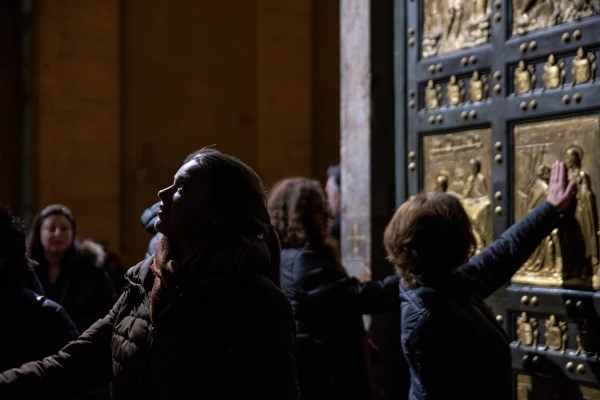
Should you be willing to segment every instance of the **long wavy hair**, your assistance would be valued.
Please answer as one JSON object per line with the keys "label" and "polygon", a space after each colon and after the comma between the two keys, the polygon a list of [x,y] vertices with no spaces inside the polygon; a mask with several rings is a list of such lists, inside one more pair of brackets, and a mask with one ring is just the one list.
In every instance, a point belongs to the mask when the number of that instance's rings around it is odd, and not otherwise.
{"label": "long wavy hair", "polygon": [[74,216],[70,209],[61,204],[54,204],[46,207],[37,214],[32,223],[28,238],[28,246],[30,257],[37,262],[43,268],[47,268],[47,262],[45,258],[45,252],[41,240],[41,228],[45,219],[53,215],[62,215],[70,222],[73,234],[73,238],[69,247],[63,256],[63,263],[71,260],[77,256],[79,249],[79,242],[76,235],[77,233],[77,224]]}
{"label": "long wavy hair", "polygon": [[202,169],[208,172],[210,200],[211,207],[219,222],[216,233],[223,242],[230,243],[241,240],[251,244],[257,250],[253,256],[256,272],[265,276],[280,287],[280,254],[281,250],[277,233],[272,224],[267,210],[266,189],[261,179],[252,168],[233,156],[222,153],[213,148],[204,148],[189,155],[186,159],[196,161]]}
{"label": "long wavy hair", "polygon": [[305,248],[313,250],[327,257],[339,268],[343,270],[341,265],[339,251],[334,240],[327,235],[324,239],[320,227],[315,222],[317,216],[322,215],[328,216],[326,198],[321,185],[318,181],[301,177],[284,179],[276,184],[269,194],[268,202],[269,214],[281,241],[282,248]]}

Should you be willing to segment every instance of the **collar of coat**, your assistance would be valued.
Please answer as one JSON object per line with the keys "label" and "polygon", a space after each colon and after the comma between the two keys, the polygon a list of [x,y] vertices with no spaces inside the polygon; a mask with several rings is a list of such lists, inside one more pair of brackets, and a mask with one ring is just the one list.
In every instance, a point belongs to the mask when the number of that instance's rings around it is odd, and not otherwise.
{"label": "collar of coat", "polygon": [[187,288],[204,285],[216,280],[242,278],[246,276],[270,276],[270,254],[267,246],[261,238],[248,237],[240,238],[224,245],[212,251],[212,253],[197,254],[180,261],[176,253],[167,238],[163,236],[159,241],[155,254],[131,269],[126,274],[127,280],[135,284],[140,285],[148,292],[152,290],[156,275],[161,277],[171,284],[177,286],[181,292]]}

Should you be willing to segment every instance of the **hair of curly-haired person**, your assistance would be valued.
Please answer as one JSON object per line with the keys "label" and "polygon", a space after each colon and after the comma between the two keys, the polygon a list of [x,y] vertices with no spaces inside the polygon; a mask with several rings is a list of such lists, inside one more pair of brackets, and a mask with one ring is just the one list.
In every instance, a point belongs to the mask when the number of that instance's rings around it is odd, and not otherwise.
{"label": "hair of curly-haired person", "polygon": [[410,289],[414,289],[432,281],[441,279],[450,274],[467,261],[473,250],[475,244],[470,220],[457,197],[444,193],[424,193],[412,197],[399,208],[385,229],[384,238],[384,244],[388,254],[388,259],[395,267],[401,278],[402,285]]}
{"label": "hair of curly-haired person", "polygon": [[320,229],[315,223],[315,215],[327,213],[327,205],[322,187],[318,181],[301,177],[296,177],[283,180],[276,184],[269,194],[268,201],[268,208],[271,220],[279,236],[283,248],[298,248],[319,247],[325,245]]}

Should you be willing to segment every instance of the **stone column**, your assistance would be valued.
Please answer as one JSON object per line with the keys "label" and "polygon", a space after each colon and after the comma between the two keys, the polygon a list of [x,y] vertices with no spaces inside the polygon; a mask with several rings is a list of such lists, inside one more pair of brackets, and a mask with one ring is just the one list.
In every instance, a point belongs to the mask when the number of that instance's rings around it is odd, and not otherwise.
{"label": "stone column", "polygon": [[371,246],[369,238],[371,232],[370,211],[371,207],[370,184],[371,105],[370,20],[370,1],[360,0],[340,0],[340,31],[341,129],[341,144],[340,148],[342,192],[342,210],[341,241],[342,262],[350,274],[357,275],[365,261],[370,259]]}

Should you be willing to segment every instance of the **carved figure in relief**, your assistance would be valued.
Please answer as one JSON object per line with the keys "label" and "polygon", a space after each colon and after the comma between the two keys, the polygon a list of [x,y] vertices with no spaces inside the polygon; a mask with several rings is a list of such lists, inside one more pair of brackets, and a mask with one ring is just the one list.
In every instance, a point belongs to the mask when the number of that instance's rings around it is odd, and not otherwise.
{"label": "carved figure in relief", "polygon": [[466,187],[463,193],[463,198],[477,198],[486,197],[488,194],[488,189],[486,180],[483,174],[481,174],[481,164],[479,160],[475,159],[471,159],[469,162],[469,166],[471,167],[471,175],[467,178]]}
{"label": "carved figure in relief", "polygon": [[489,244],[491,231],[490,221],[491,215],[491,202],[488,196],[488,187],[487,182],[484,176],[481,172],[481,165],[480,161],[474,158],[469,161],[469,165],[471,168],[471,175],[467,178],[464,190],[462,194],[462,202],[465,209],[472,222],[477,252],[481,250]]}
{"label": "carved figure in relief", "polygon": [[486,76],[480,77],[479,71],[474,71],[470,83],[469,91],[470,97],[470,102],[479,102],[487,98],[488,93],[489,89]]}
{"label": "carved figure in relief", "polygon": [[464,191],[465,185],[465,174],[463,168],[457,167],[454,174],[455,178],[450,185],[448,192],[460,198],[461,198]]}
{"label": "carved figure in relief", "polygon": [[453,106],[458,105],[464,102],[464,93],[465,95],[464,87],[464,83],[461,81],[457,81],[456,75],[452,75],[448,84],[447,85],[447,98],[448,106]]}
{"label": "carved figure in relief", "polygon": [[444,171],[440,171],[437,176],[436,178],[436,182],[434,191],[437,192],[446,192],[448,188],[448,173]]}
{"label": "carved figure in relief", "polygon": [[560,7],[556,5],[554,0],[513,0],[513,34],[523,34],[527,32],[552,26],[558,23],[558,18],[560,14]]}
{"label": "carved figure in relief", "polygon": [[519,62],[514,74],[515,74],[515,88],[517,94],[521,94],[534,91],[536,79],[535,72],[535,67],[532,65],[526,65],[524,61],[522,60]]}
{"label": "carved figure in relief", "polygon": [[537,347],[538,342],[539,332],[537,328],[537,318],[528,318],[527,313],[523,311],[517,319],[517,328],[516,332],[517,336],[517,346],[523,345]]}
{"label": "carved figure in relief", "polygon": [[586,55],[582,47],[577,50],[577,54],[572,63],[573,66],[572,71],[572,75],[573,79],[572,86],[579,84],[585,83],[590,81],[593,82],[595,81],[595,76],[597,65],[593,62],[595,61],[595,57],[594,53],[590,52]]}
{"label": "carved figure in relief", "polygon": [[425,0],[425,15],[423,29],[423,39],[422,43],[423,49],[423,57],[430,57],[437,54],[443,35],[442,20],[440,12],[440,0]]}
{"label": "carved figure in relief", "polygon": [[567,335],[567,325],[564,321],[557,322],[556,318],[553,314],[545,322],[546,331],[544,335],[545,337],[545,341],[544,350],[547,350],[549,348],[555,350],[559,350],[563,353],[565,353],[568,336]]}
{"label": "carved figure in relief", "polygon": [[461,31],[463,11],[464,11],[463,0],[449,0],[449,19],[448,28],[446,34],[446,41],[448,42],[458,37]]}
{"label": "carved figure in relief", "polygon": [[573,0],[568,2],[570,4],[564,7],[564,11],[562,13],[562,22],[567,22],[584,18],[591,16],[598,13],[598,6],[596,1],[584,0]]}
{"label": "carved figure in relief", "polygon": [[434,84],[433,80],[429,80],[426,87],[425,92],[425,101],[427,109],[436,109],[440,107],[442,98],[442,89],[441,85]]}
{"label": "carved figure in relief", "polygon": [[468,34],[466,41],[469,45],[474,46],[488,42],[490,34],[490,21],[491,9],[489,5],[489,0],[472,0],[472,11],[471,16],[466,25]]}
{"label": "carved figure in relief", "polygon": [[[544,239],[524,264],[519,272],[542,273],[549,275],[555,274],[562,269],[562,262],[558,234],[558,230],[555,229],[549,236]],[[550,175],[550,167],[544,164],[540,164],[536,170],[536,177],[526,193],[519,189],[517,193],[523,200],[525,207],[523,215],[529,212],[539,205],[546,201],[548,193],[548,186]]]}
{"label": "carved figure in relief", "polygon": [[555,57],[552,53],[548,58],[548,60],[544,67],[543,81],[544,83],[543,90],[549,89],[553,89],[563,87],[566,73],[563,69],[564,67],[564,63],[561,59],[558,63]]}
{"label": "carved figure in relief", "polygon": [[590,266],[596,266],[598,263],[598,236],[597,238],[598,225],[595,196],[591,187],[590,175],[581,166],[584,153],[582,147],[576,144],[571,144],[566,152],[565,163],[568,169],[568,175],[569,181],[575,181],[577,185],[576,196],[577,201],[575,213],[575,217],[579,225],[585,244],[585,255]]}

